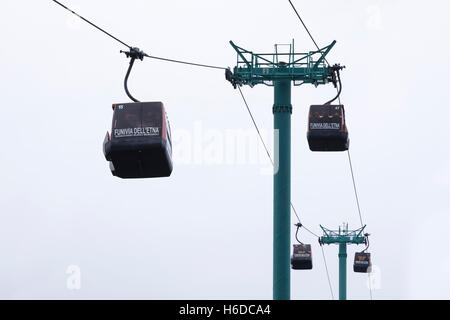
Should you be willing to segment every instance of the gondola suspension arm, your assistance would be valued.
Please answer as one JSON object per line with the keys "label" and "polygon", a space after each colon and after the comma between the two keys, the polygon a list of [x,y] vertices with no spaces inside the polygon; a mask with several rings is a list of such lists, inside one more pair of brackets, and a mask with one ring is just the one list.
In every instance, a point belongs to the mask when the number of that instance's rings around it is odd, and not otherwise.
{"label": "gondola suspension arm", "polygon": [[342,90],[342,84],[340,76],[340,71],[346,67],[344,66],[340,66],[339,64],[335,64],[335,65],[329,67],[331,71],[331,81],[334,85],[335,89],[339,84],[339,87],[337,95],[331,100],[325,103],[325,105],[329,105],[337,99],[339,98]]}
{"label": "gondola suspension arm", "polygon": [[370,234],[366,233],[364,234],[366,247],[362,252],[366,252],[368,249],[370,245],[369,240],[369,238]]}
{"label": "gondola suspension arm", "polygon": [[142,61],[144,57],[145,53],[138,48],[134,47],[133,47],[129,49],[131,50],[129,51],[120,51],[121,53],[125,53],[125,54],[127,58],[131,58],[128,70],[127,71],[124,81],[124,88],[127,95],[133,102],[140,102],[140,101],[134,98],[131,94],[128,89],[128,79],[134,64],[135,60],[138,59]]}

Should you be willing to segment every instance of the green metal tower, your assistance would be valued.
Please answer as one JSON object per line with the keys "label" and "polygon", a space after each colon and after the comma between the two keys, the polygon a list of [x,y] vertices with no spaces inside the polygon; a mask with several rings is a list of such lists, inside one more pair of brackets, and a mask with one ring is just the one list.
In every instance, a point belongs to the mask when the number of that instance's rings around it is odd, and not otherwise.
{"label": "green metal tower", "polygon": [[347,300],[347,273],[346,269],[347,263],[347,244],[366,244],[366,235],[363,233],[366,226],[361,227],[360,229],[348,231],[348,224],[344,224],[342,228],[340,226],[338,230],[334,231],[320,226],[322,228],[324,235],[320,237],[319,242],[321,245],[326,244],[339,244],[339,255],[338,253],[339,261],[339,300]]}
{"label": "green metal tower", "polygon": [[263,84],[274,87],[274,102],[273,107],[275,136],[274,143],[275,152],[274,159],[274,182],[273,205],[274,215],[273,226],[274,230],[273,241],[273,300],[290,300],[290,233],[291,223],[290,219],[291,165],[291,116],[292,112],[291,97],[291,84],[297,86],[308,83],[317,86],[331,82],[335,82],[334,69],[325,63],[325,58],[337,41],[334,41],[329,45],[319,50],[306,53],[294,53],[294,40],[289,46],[289,52],[284,53],[278,52],[279,45],[275,45],[275,53],[254,53],[237,46],[230,40],[231,46],[237,51],[237,64],[233,71],[226,69],[226,79],[231,82],[234,87],[245,85],[253,86],[259,84]]}

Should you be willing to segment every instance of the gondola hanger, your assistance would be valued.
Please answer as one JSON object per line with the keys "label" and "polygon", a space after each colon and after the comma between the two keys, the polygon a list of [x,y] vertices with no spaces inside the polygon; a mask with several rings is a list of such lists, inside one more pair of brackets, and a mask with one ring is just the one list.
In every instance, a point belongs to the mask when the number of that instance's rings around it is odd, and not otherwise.
{"label": "gondola hanger", "polygon": [[329,67],[329,68],[331,72],[331,79],[330,79],[336,89],[339,84],[339,88],[336,96],[332,99],[325,103],[324,105],[329,105],[337,99],[339,98],[342,91],[342,84],[340,76],[340,71],[346,68],[344,67],[346,66],[341,66],[340,64],[336,64],[334,65]]}
{"label": "gondola hanger", "polygon": [[124,88],[127,95],[133,102],[140,102],[140,101],[134,98],[131,94],[128,89],[128,79],[134,64],[135,60],[138,59],[142,61],[145,55],[145,53],[138,48],[137,47],[134,47],[130,48],[130,51],[122,51],[121,49],[120,53],[125,53],[126,57],[131,59],[129,65],[124,81]]}

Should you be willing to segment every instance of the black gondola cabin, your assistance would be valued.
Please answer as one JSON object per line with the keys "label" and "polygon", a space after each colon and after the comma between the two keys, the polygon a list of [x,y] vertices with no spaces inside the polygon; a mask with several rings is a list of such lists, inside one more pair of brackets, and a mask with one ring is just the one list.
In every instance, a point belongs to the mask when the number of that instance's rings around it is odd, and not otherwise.
{"label": "black gondola cabin", "polygon": [[312,258],[311,245],[309,244],[294,244],[293,247],[293,254],[291,258],[291,263],[292,269],[297,270],[305,270],[312,269]]}
{"label": "black gondola cabin", "polygon": [[349,147],[348,133],[345,121],[345,113],[343,105],[311,105],[309,113],[307,138],[310,150],[313,151],[346,151]]}
{"label": "black gondola cabin", "polygon": [[371,260],[370,253],[360,252],[359,253],[355,253],[354,266],[353,265],[354,272],[365,273],[370,273],[371,271]]}
{"label": "black gondola cabin", "polygon": [[104,142],[103,148],[105,157],[110,163],[110,168],[113,175],[122,178],[144,178],[165,177],[170,176],[173,167],[172,162],[172,148],[170,127],[164,107],[163,103],[159,102],[144,102],[142,103],[126,103],[113,105],[113,117],[111,134],[107,133]]}

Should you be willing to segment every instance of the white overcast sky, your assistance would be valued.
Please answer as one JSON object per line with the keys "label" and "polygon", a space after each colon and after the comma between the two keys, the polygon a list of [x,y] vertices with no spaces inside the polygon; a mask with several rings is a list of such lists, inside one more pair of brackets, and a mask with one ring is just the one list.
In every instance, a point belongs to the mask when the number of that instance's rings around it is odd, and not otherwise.
{"label": "white overcast sky", "polygon": [[[129,62],[118,51],[126,48],[77,19],[51,1],[21,1],[3,0],[0,12],[0,71],[2,140],[0,154],[0,299],[107,299],[126,298],[149,299],[272,299],[272,175],[262,174],[268,163],[217,163],[205,156],[214,139],[226,138],[228,130],[254,130],[240,95],[224,78],[223,71],[179,65],[149,59],[137,62],[130,80],[130,90],[142,101],[164,101],[172,124],[175,157],[183,150],[201,153],[196,162],[176,161],[170,179],[121,180],[112,176],[102,153],[102,141],[111,124],[111,104],[128,101],[123,89],[123,78]],[[450,175],[449,87],[450,67],[449,19],[450,3],[444,0],[417,1],[389,0],[295,1],[296,6],[321,47],[338,40],[327,60],[344,64],[342,101],[346,107],[351,149],[364,221],[371,235],[371,251],[375,267],[373,299],[450,298],[450,254],[448,250]],[[126,42],[156,56],[233,67],[237,57],[228,40],[255,52],[271,52],[275,43],[288,43],[294,38],[297,52],[313,50],[314,46],[286,0],[146,1],[68,0],[64,2]],[[306,124],[308,105],[326,102],[336,92],[331,85],[315,88],[310,85],[292,89],[292,200],[306,225],[319,234],[319,223],[333,229],[345,222],[355,229],[359,224],[346,153],[311,153],[306,144]],[[312,244],[314,270],[292,273],[292,299],[331,299],[320,247],[314,237],[301,231],[302,240]],[[265,86],[242,88],[261,130],[269,137],[273,124],[273,88]],[[367,277],[350,269],[354,252],[363,248],[348,247],[348,298],[368,300]],[[326,246],[325,251],[335,297],[338,293],[337,246]],[[68,266],[78,266],[81,272],[81,290],[70,290],[66,287]],[[180,136],[189,137],[201,147],[196,151]]]}

